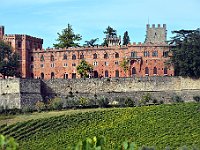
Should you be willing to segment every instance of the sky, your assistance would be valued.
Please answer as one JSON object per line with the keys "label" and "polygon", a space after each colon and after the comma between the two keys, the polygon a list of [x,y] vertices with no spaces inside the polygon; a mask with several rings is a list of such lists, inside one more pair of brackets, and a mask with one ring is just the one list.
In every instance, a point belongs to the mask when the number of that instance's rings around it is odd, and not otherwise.
{"label": "sky", "polygon": [[84,42],[95,38],[99,38],[98,44],[102,43],[105,36],[103,32],[109,26],[117,30],[117,34],[123,36],[124,32],[128,30],[131,42],[144,42],[146,31],[146,24],[167,24],[168,38],[172,37],[171,31],[183,29],[195,29],[200,28],[200,0],[0,0],[0,25],[4,25],[6,34],[25,34],[44,39],[43,48],[53,47],[53,43],[57,43],[56,39],[58,38],[57,33],[61,33],[62,30],[67,27],[68,22],[71,25],[75,33],[82,35],[82,39],[81,44],[84,44]]}

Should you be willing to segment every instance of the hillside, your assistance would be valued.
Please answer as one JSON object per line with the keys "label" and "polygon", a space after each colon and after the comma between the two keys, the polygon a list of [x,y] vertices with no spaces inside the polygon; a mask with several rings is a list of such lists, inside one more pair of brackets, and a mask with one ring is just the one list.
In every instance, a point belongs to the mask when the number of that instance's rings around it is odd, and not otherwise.
{"label": "hillside", "polygon": [[200,103],[182,103],[182,104],[151,106],[128,108],[123,108],[109,109],[102,111],[88,112],[69,115],[64,115],[25,122],[15,124],[8,126],[1,126],[0,130],[0,134],[9,135],[15,137],[20,144],[21,149],[33,149],[37,150],[52,149],[66,149],[67,145],[71,145],[86,137],[90,137],[102,135],[106,137],[108,143],[120,143],[126,139],[133,141],[139,146],[145,145],[149,146],[153,146],[159,149],[164,149],[167,145],[172,149],[177,149],[177,148],[185,145],[190,146],[195,145],[200,148],[200,130],[199,126],[200,120]]}

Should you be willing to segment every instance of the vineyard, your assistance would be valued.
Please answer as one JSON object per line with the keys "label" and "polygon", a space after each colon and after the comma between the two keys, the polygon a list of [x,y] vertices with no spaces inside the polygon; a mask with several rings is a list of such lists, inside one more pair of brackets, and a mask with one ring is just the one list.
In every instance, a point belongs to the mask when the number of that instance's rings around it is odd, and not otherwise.
{"label": "vineyard", "polygon": [[121,143],[126,140],[135,142],[139,146],[154,146],[156,149],[161,150],[168,146],[172,149],[177,149],[177,148],[185,145],[189,147],[194,146],[200,147],[200,103],[182,103],[180,104],[166,105],[148,106],[129,108],[121,108],[109,109],[101,111],[87,112],[76,114],[59,116],[19,123],[8,126],[4,125],[0,126],[0,134],[14,137],[19,144],[21,149],[27,150],[28,149],[32,150],[57,149],[61,150],[67,149],[67,147],[76,143],[80,140],[90,137],[99,136],[103,135],[106,139],[110,146],[106,149],[113,149],[112,144]]}

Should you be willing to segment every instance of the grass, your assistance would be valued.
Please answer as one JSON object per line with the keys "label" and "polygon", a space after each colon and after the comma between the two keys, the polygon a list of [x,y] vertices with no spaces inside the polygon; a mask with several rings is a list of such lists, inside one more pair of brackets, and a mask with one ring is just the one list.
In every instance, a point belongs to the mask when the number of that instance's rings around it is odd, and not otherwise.
{"label": "grass", "polygon": [[80,140],[90,137],[98,136],[102,135],[106,137],[108,145],[107,149],[113,149],[112,145],[121,143],[126,140],[135,142],[138,146],[146,145],[156,147],[157,150],[163,149],[168,146],[174,150],[185,145],[191,147],[195,145],[200,148],[200,130],[199,126],[200,120],[200,103],[183,103],[179,104],[137,107],[131,108],[123,108],[107,109],[100,111],[83,112],[79,110],[75,113],[73,112],[63,111],[63,114],[59,114],[59,116],[53,116],[19,123],[8,126],[2,126],[0,129],[0,133],[9,136],[14,136],[20,145],[20,149],[24,150],[28,149],[32,150],[55,149],[64,150],[68,146],[78,142]]}

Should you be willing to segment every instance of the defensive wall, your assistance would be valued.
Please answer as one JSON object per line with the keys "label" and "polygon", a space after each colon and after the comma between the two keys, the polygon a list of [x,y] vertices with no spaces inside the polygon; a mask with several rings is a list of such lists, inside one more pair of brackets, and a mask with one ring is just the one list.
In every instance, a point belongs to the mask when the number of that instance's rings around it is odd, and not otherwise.
{"label": "defensive wall", "polygon": [[137,101],[141,99],[141,97],[147,93],[150,93],[152,97],[160,101],[162,100],[166,103],[170,102],[171,98],[176,95],[180,96],[185,101],[193,101],[193,96],[200,96],[200,79],[196,79],[177,77],[142,77],[140,78],[113,78],[91,79],[78,79],[68,80],[58,79],[50,80],[28,79],[16,79],[0,80],[0,106],[11,108],[33,107],[37,101],[48,100],[49,98],[60,97],[63,101],[74,100],[80,99],[80,97],[91,99],[96,99],[100,98],[105,97],[109,98],[111,104],[113,102],[118,98],[122,98],[129,97]]}

